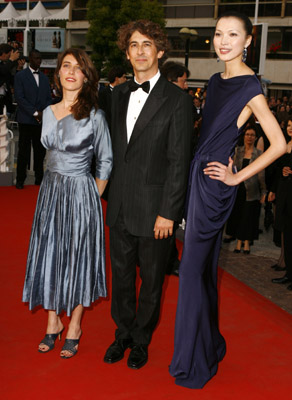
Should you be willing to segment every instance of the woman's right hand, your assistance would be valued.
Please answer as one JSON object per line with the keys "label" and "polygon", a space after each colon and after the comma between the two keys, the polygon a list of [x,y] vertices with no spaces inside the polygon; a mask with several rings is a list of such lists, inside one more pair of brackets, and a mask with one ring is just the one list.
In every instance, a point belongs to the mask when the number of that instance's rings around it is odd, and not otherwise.
{"label": "woman's right hand", "polygon": [[282,173],[284,177],[288,177],[291,173],[292,175],[292,171],[290,167],[286,166],[284,167],[283,168]]}

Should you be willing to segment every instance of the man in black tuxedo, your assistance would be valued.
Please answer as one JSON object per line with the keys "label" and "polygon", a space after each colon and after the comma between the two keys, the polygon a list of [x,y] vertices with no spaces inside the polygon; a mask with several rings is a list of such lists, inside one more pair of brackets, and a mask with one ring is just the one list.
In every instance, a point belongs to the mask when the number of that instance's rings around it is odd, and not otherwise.
{"label": "man in black tuxedo", "polygon": [[17,112],[17,119],[19,126],[19,136],[18,151],[17,166],[16,189],[23,189],[24,182],[26,178],[26,171],[29,161],[31,145],[33,146],[34,158],[35,184],[38,185],[41,183],[43,176],[43,163],[45,155],[45,149],[40,142],[41,134],[42,111],[51,103],[51,92],[48,78],[39,70],[42,61],[41,54],[38,50],[34,49],[29,53],[29,67],[17,73],[14,80],[14,89],[15,99],[18,105]]}
{"label": "man in black tuxedo", "polygon": [[[122,359],[127,348],[132,348],[127,363],[129,368],[137,369],[145,365],[148,359],[148,346],[159,317],[162,288],[170,247],[170,239],[176,222],[181,221],[183,210],[189,170],[192,128],[192,103],[189,96],[159,74],[158,63],[168,46],[167,38],[159,25],[149,21],[139,20],[120,27],[118,45],[124,51],[133,68],[135,78],[116,87],[113,92],[112,101],[112,140],[114,156],[114,163],[109,194],[107,213],[107,223],[110,228],[110,246],[112,269],[112,316],[117,326],[116,339],[105,353],[104,362],[113,363]],[[136,264],[140,266],[141,285],[137,305],[136,292]]]}
{"label": "man in black tuxedo", "polygon": [[194,121],[197,121],[201,119],[202,117],[202,113],[201,102],[199,98],[198,97],[194,97],[193,101],[194,109]]}

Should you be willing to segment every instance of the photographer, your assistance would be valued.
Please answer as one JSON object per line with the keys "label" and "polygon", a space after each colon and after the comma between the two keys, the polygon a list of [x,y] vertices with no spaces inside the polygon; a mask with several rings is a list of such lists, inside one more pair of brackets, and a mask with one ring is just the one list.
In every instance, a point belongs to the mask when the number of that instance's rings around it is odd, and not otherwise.
{"label": "photographer", "polygon": [[11,90],[12,70],[18,65],[17,61],[19,58],[19,51],[13,49],[10,45],[6,44],[0,44],[0,114],[3,114],[3,108],[5,104],[8,112],[12,112],[12,97]]}

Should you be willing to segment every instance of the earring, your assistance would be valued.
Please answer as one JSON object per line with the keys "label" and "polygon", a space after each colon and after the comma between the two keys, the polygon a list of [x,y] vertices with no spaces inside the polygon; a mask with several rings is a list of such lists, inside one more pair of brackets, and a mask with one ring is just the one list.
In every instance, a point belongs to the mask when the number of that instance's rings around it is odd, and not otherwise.
{"label": "earring", "polygon": [[84,82],[85,83],[89,82],[88,81],[85,77]]}
{"label": "earring", "polygon": [[218,56],[217,59],[217,63],[220,62],[220,58]]}
{"label": "earring", "polygon": [[244,62],[245,64],[247,57],[247,49],[245,46],[243,51],[242,58],[242,62]]}

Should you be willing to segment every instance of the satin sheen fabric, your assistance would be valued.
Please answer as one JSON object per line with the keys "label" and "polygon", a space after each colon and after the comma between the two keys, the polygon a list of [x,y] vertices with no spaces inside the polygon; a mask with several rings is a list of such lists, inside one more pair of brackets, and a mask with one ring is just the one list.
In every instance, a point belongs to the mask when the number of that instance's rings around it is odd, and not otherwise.
{"label": "satin sheen fabric", "polygon": [[201,388],[216,374],[219,362],[224,357],[226,350],[225,340],[219,331],[218,322],[217,283],[217,268],[223,227],[232,209],[236,193],[236,187],[228,186],[217,180],[210,179],[203,171],[207,163],[213,161],[218,161],[227,165],[229,157],[233,155],[235,146],[242,129],[237,128],[237,120],[244,106],[254,97],[262,93],[260,84],[255,75],[240,76],[225,80],[221,78],[221,74],[216,74],[211,77],[208,85],[207,98],[203,113],[203,121],[197,151],[191,165],[188,198],[187,220],[183,253],[179,273],[179,294],[176,318],[174,355],[170,366],[170,374],[176,378],[175,383],[188,388]]}
{"label": "satin sheen fabric", "polygon": [[94,152],[96,156],[96,177],[104,180],[108,179],[112,168],[112,154],[111,143],[108,129],[103,112],[92,110],[89,118],[77,121],[71,114],[59,120],[56,119],[51,107],[47,107],[43,114],[42,143],[47,150],[47,168],[40,189],[33,223],[27,262],[27,267],[22,301],[29,302],[29,310],[41,304],[44,309],[55,310],[59,314],[63,309],[69,317],[73,309],[78,305],[88,306],[101,296],[107,296],[105,276],[105,252],[103,218],[101,203],[96,184],[90,173],[91,160]]}

